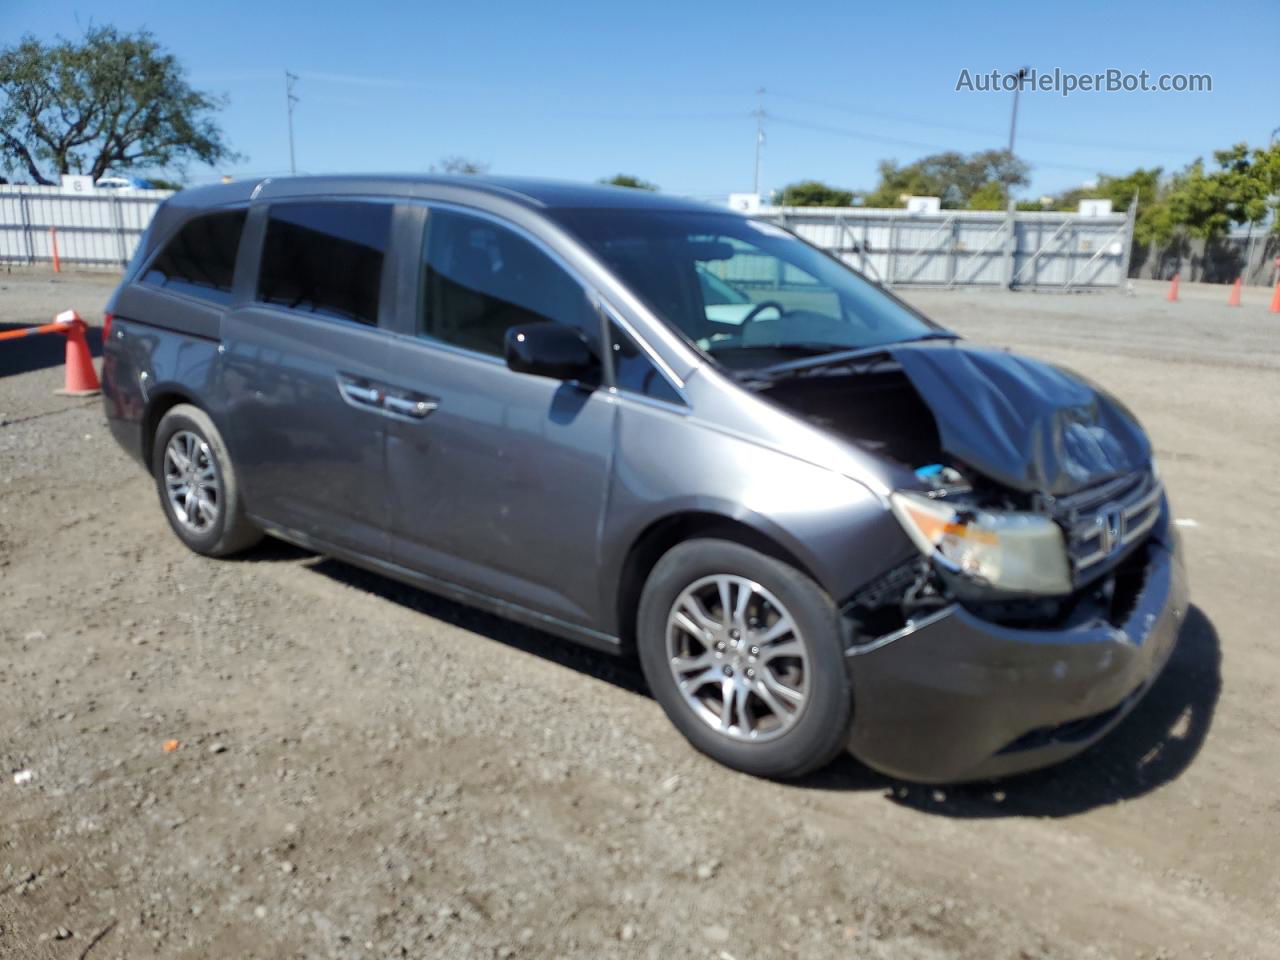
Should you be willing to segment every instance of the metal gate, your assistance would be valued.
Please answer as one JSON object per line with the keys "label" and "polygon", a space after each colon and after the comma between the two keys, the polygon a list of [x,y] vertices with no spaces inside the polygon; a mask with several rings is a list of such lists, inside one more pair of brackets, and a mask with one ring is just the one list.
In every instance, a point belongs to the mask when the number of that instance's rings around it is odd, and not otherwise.
{"label": "metal gate", "polygon": [[943,287],[974,286],[1052,289],[1106,288],[1124,285],[1128,272],[1134,213],[1088,216],[1072,213],[957,211],[921,214],[895,209],[789,207],[764,209],[759,215],[782,224],[856,268],[891,287],[913,285]]}
{"label": "metal gate", "polygon": [[0,186],[0,263],[25,264],[52,261],[55,241],[61,262],[79,267],[121,268],[127,263],[158,206],[172,192],[159,190],[99,191],[87,195],[68,192],[59,187],[21,186]]}

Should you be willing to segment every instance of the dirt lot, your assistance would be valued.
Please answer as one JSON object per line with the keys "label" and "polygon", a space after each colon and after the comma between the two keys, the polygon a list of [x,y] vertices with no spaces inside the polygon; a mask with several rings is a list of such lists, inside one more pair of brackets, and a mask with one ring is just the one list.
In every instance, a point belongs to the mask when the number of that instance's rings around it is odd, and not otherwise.
{"label": "dirt lot", "polygon": [[[1162,287],[1140,285],[1136,295],[906,294],[959,332],[1071,365],[1116,391],[1149,426],[1187,543],[1195,609],[1170,668],[1130,720],[1086,756],[1050,771],[997,784],[939,791],[893,783],[848,759],[798,785],[777,785],[740,776],[695,755],[674,733],[631,666],[277,543],[237,561],[211,562],[185,551],[166,526],[148,478],[109,439],[98,402],[60,399],[60,341],[0,346],[0,957],[20,958],[267,957],[1115,958],[1280,957],[1280,656],[1275,606],[1280,573],[1280,517],[1271,503],[1280,469],[1280,317],[1266,313],[1263,291],[1247,290],[1245,308],[1227,309],[1225,289],[1184,286],[1182,303],[1165,303]],[[99,317],[108,279],[0,275],[0,325],[38,323],[65,306]]]}

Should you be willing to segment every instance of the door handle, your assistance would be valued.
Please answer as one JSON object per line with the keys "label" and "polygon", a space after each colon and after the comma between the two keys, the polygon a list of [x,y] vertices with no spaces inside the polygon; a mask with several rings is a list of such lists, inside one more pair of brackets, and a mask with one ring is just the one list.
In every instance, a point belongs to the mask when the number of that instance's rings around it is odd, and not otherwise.
{"label": "door handle", "polygon": [[384,414],[415,419],[425,419],[439,406],[437,399],[376,383],[342,373],[337,376],[339,389],[344,398],[353,405],[370,408]]}
{"label": "door handle", "polygon": [[388,394],[384,396],[383,405],[387,410],[400,415],[417,419],[422,419],[430,415],[439,406],[436,401],[417,395],[403,396]]}
{"label": "door handle", "polygon": [[384,394],[379,388],[365,384],[345,376],[339,376],[339,390],[348,401],[358,405],[379,408],[383,405]]}

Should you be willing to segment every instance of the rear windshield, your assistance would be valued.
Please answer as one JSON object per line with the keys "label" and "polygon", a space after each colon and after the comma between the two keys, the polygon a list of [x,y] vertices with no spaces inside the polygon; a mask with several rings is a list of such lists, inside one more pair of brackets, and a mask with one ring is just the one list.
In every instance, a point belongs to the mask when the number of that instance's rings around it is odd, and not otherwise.
{"label": "rear windshield", "polygon": [[662,319],[718,361],[735,368],[754,368],[804,355],[875,346],[936,335],[940,330],[850,269],[774,225],[729,213],[690,211],[612,209],[556,210],[555,217],[600,257]]}

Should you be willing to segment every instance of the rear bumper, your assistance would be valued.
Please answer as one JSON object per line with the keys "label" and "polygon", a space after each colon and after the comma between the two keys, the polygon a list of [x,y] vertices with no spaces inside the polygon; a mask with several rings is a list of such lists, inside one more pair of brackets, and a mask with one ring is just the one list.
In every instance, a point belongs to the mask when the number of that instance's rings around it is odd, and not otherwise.
{"label": "rear bumper", "polygon": [[846,659],[855,692],[855,717],[848,749],[866,764],[890,775],[921,782],[959,782],[997,777],[1051,765],[1083,750],[1110,731],[1137,703],[1168,660],[1187,610],[1186,578],[1176,534],[1170,529],[1147,547],[1145,578],[1127,617],[1115,625],[1099,616],[1066,628],[1047,630],[1009,628],[982,620],[955,604],[890,636],[850,650]]}

